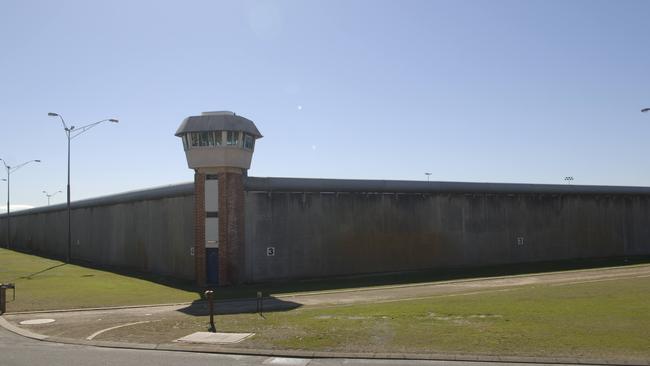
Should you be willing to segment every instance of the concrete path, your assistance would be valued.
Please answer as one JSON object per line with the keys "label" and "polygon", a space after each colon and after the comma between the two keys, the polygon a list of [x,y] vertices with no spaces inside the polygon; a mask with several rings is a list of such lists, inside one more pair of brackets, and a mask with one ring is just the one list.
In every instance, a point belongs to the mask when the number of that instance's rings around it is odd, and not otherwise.
{"label": "concrete path", "polygon": [[456,296],[481,292],[496,291],[530,285],[562,285],[591,282],[614,280],[625,278],[650,277],[650,265],[637,265],[633,266],[556,272],[532,275],[523,275],[463,280],[457,280],[418,284],[344,290],[327,292],[307,293],[277,296],[282,300],[297,303],[304,306],[317,306],[340,305],[360,303],[373,303],[409,299],[424,298],[434,296]]}

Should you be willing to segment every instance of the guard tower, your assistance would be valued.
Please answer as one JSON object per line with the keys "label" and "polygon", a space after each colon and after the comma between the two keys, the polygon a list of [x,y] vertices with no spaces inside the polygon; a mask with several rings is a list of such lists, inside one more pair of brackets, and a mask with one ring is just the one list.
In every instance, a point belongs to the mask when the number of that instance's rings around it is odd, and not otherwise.
{"label": "guard tower", "polygon": [[195,267],[195,277],[199,285],[218,285],[223,286],[241,283],[244,266],[244,201],[243,178],[250,167],[256,139],[263,137],[253,122],[232,112],[221,111],[219,112],[205,112],[198,116],[191,116],[183,120],[175,135],[181,138],[189,167],[195,171],[195,241],[194,245]]}

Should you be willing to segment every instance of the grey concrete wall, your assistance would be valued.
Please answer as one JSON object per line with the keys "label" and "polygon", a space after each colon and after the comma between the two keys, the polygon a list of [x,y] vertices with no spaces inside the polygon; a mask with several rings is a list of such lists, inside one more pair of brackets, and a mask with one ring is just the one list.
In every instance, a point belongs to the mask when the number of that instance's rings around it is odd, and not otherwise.
{"label": "grey concrete wall", "polygon": [[[569,186],[543,185],[300,179],[247,177],[245,181],[245,280],[249,282],[396,271],[478,266],[585,258],[650,255],[650,188],[640,187]],[[92,199],[73,203],[73,257],[96,263],[118,266],[187,279],[194,279],[194,262],[190,252],[194,239],[194,185],[190,183]],[[14,213],[12,220],[12,244],[22,250],[64,257],[66,252],[67,217],[64,204]],[[0,242],[5,243],[6,215],[0,215]],[[275,247],[275,256],[267,256],[266,247]],[[524,237],[523,245],[518,245],[517,237]]]}
{"label": "grey concrete wall", "polygon": [[[72,258],[104,265],[123,267],[168,276],[185,279],[194,279],[194,261],[189,249],[193,246],[194,215],[193,185],[180,185],[110,196],[73,203],[72,218]],[[11,216],[11,242],[12,248],[61,258],[65,258],[67,251],[67,213],[65,204],[16,212]],[[0,220],[0,242],[6,243],[6,215],[1,215]]]}
{"label": "grey concrete wall", "polygon": [[[650,255],[650,189],[634,187],[602,187],[472,184],[405,182],[313,180],[249,178],[246,195],[246,241],[247,279],[252,282],[282,279],[457,267],[465,267],[584,258],[643,255]],[[267,256],[266,247],[275,247],[275,256]],[[518,245],[517,237],[524,237],[523,245]]]}

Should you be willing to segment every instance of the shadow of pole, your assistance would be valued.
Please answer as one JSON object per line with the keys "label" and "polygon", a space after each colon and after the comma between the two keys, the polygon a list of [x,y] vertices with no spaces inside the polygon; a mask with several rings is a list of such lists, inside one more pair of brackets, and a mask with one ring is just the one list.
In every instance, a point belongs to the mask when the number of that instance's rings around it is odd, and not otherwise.
{"label": "shadow of pole", "polygon": [[37,272],[31,274],[27,276],[17,277],[19,278],[17,278],[13,280],[20,279],[25,279],[29,280],[35,277],[36,276],[44,273],[51,270],[67,265],[66,263],[63,263],[56,265]]}

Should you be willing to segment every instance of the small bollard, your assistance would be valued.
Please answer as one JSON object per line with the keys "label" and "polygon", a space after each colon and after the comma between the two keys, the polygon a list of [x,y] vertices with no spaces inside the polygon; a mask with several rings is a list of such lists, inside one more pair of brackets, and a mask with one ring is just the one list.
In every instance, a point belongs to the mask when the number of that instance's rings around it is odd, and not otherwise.
{"label": "small bollard", "polygon": [[206,290],[205,293],[206,298],[207,296],[208,302],[209,311],[210,319],[210,327],[209,331],[214,333],[215,331],[216,333],[216,328],[214,322],[214,308],[213,295],[213,291],[211,290]]}
{"label": "small bollard", "polygon": [[11,289],[13,290],[13,299],[15,302],[15,285],[14,283],[10,283],[8,284],[0,284],[0,314],[4,314],[6,311],[6,290],[10,288]]}
{"label": "small bollard", "polygon": [[6,287],[3,285],[5,284],[0,284],[0,315],[5,313],[6,311]]}
{"label": "small bollard", "polygon": [[263,299],[262,292],[258,291],[257,294],[257,311],[261,317],[262,315],[263,317]]}

